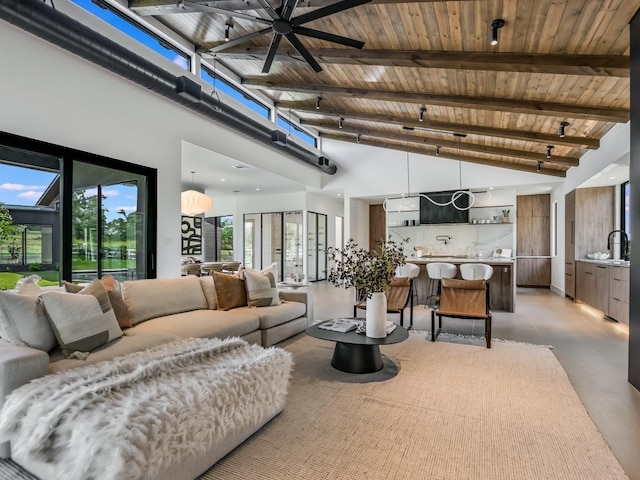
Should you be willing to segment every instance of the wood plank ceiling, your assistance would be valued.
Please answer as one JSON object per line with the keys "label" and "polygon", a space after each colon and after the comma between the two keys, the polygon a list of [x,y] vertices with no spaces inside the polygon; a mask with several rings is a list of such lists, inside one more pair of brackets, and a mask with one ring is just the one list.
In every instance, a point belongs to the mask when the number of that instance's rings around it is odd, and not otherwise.
{"label": "wood plank ceiling", "polygon": [[[236,73],[247,87],[262,91],[274,100],[279,109],[297,114],[303,125],[317,129],[325,138],[433,155],[453,159],[563,177],[588,149],[597,149],[602,136],[616,124],[629,121],[630,97],[629,64],[629,22],[640,6],[640,0],[376,0],[309,23],[306,27],[364,41],[364,48],[360,50],[309,37],[298,36],[323,69],[316,74],[284,38],[268,74],[261,73],[271,38],[271,32],[214,54],[217,60]],[[230,39],[263,29],[264,25],[216,11],[185,13],[185,8],[174,0],[129,0],[129,8],[140,15],[151,15],[195,45],[203,54],[224,42],[225,25],[231,22]],[[215,7],[269,19],[257,0],[192,1],[196,4]],[[298,2],[293,17],[335,2],[329,0],[309,0]],[[505,23],[496,46],[490,44],[492,20],[502,18]],[[561,122],[567,122],[563,139],[559,134]],[[419,121],[421,106],[426,109]],[[281,4],[271,0],[274,9]]]}

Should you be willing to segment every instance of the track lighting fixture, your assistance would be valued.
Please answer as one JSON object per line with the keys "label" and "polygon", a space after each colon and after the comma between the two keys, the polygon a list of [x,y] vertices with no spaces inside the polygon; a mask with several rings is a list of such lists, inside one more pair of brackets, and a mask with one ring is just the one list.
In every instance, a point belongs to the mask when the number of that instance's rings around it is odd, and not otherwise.
{"label": "track lighting fixture", "polygon": [[320,108],[320,105],[322,98],[318,96],[316,99],[315,108],[317,110],[321,109]]}
{"label": "track lighting fixture", "polygon": [[439,156],[440,154],[440,146],[436,146],[436,156]]}
{"label": "track lighting fixture", "polygon": [[560,122],[559,135],[560,138],[564,138],[565,136],[565,128],[570,125],[570,123],[565,121]]}
{"label": "track lighting fixture", "polygon": [[498,30],[503,27],[504,27],[505,23],[506,22],[502,19],[494,19],[491,24],[491,46],[492,44],[494,46],[498,44]]}
{"label": "track lighting fixture", "polygon": [[356,137],[356,141],[359,145],[360,143],[361,135],[359,134],[358,133]]}
{"label": "track lighting fixture", "polygon": [[548,145],[547,148],[546,154],[546,158],[551,158],[551,152],[555,147],[552,145]]}
{"label": "track lighting fixture", "polygon": [[426,108],[427,107],[421,106],[419,112],[419,121],[422,122],[424,121],[424,113],[426,112]]}
{"label": "track lighting fixture", "polygon": [[543,163],[542,161],[538,161],[537,163],[536,172],[540,173],[541,169]]}
{"label": "track lighting fixture", "polygon": [[339,118],[338,126],[341,130],[343,127],[344,118],[342,117]]}
{"label": "track lighting fixture", "polygon": [[225,31],[224,40],[225,42],[229,42],[230,36],[230,29],[234,27],[233,26],[231,23],[226,23],[225,26]]}

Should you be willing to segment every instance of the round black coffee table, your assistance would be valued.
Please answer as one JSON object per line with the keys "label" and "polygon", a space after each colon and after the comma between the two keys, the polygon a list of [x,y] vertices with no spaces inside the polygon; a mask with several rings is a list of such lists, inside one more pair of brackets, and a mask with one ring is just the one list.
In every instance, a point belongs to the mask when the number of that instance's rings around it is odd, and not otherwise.
{"label": "round black coffee table", "polygon": [[361,374],[377,372],[383,368],[383,362],[379,346],[402,342],[408,338],[409,332],[398,324],[393,332],[383,338],[378,339],[368,337],[364,334],[359,334],[354,331],[344,333],[321,329],[316,324],[304,330],[306,334],[319,339],[336,342],[331,365],[335,368],[344,372]]}

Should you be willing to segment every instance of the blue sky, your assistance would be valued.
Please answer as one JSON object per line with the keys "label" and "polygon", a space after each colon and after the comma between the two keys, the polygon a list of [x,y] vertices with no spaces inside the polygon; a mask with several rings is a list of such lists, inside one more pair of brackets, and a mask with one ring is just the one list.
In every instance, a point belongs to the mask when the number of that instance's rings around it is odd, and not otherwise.
{"label": "blue sky", "polygon": [[[56,177],[55,173],[0,163],[0,202],[7,205],[34,206],[49,185]],[[137,199],[137,187],[126,185],[118,185],[114,186],[103,186],[102,194],[107,197],[103,202],[108,211],[106,219],[111,220],[117,217],[119,210],[124,210],[127,214],[136,211]],[[98,193],[96,187],[85,191],[85,196],[94,196]]]}

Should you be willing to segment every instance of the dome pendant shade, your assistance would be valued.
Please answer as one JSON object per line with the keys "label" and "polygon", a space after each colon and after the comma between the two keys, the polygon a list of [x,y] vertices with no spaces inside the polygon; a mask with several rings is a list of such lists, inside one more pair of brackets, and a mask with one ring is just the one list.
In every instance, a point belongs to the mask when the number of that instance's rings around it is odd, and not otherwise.
{"label": "dome pendant shade", "polygon": [[181,210],[183,214],[190,216],[201,214],[211,209],[213,205],[213,200],[207,195],[194,190],[188,190],[181,193]]}

